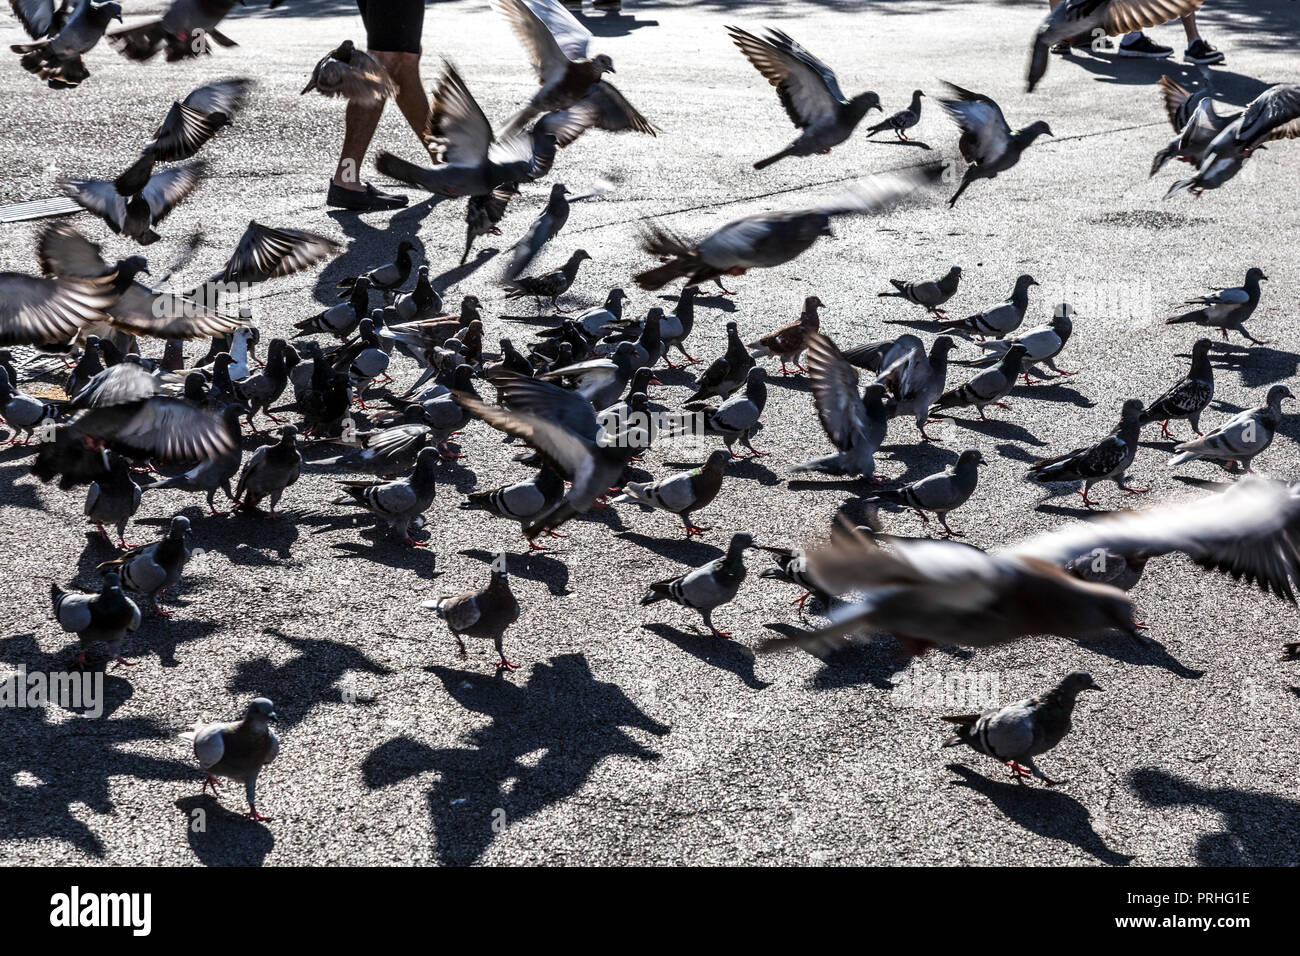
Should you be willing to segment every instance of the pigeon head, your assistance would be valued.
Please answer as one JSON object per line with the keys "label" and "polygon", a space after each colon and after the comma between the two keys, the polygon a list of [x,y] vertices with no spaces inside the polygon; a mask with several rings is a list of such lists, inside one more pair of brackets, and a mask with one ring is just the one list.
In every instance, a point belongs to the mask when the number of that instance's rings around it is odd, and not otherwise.
{"label": "pigeon head", "polygon": [[1251,267],[1246,274],[1246,281],[1268,281],[1268,276],[1264,274],[1262,270],[1257,267]]}
{"label": "pigeon head", "polygon": [[118,279],[123,282],[128,282],[134,279],[136,275],[143,273],[147,275],[151,274],[145,257],[138,255],[134,255],[122,260],[117,264]]}
{"label": "pigeon head", "polygon": [[579,249],[574,252],[570,258],[571,262],[578,262],[592,259],[585,249]]}
{"label": "pigeon head", "polygon": [[1010,359],[1022,359],[1028,353],[1028,349],[1023,343],[1017,342],[1010,346],[1007,350],[1004,357]]}
{"label": "pigeon head", "polygon": [[1082,671],[1076,671],[1067,675],[1059,685],[1060,689],[1072,697],[1083,691],[1092,690],[1100,692],[1102,688],[1095,682],[1089,673]]}
{"label": "pigeon head", "polygon": [[294,425],[287,425],[282,428],[280,437],[282,444],[291,445],[295,443],[298,431]]}
{"label": "pigeon head", "polygon": [[169,537],[174,539],[181,538],[191,533],[191,524],[188,518],[178,515],[172,518],[169,525]]}
{"label": "pigeon head", "polygon": [[741,532],[733,535],[728,548],[729,554],[736,555],[754,546],[754,540],[751,534],[745,532]]}
{"label": "pigeon head", "polygon": [[192,371],[185,377],[183,388],[183,394],[185,398],[195,401],[201,401],[206,397],[207,381],[202,372]]}
{"label": "pigeon head", "polygon": [[805,312],[811,313],[819,309],[826,307],[819,297],[815,296],[810,296],[805,299],[804,308]]}
{"label": "pigeon head", "polygon": [[246,711],[246,719],[259,720],[276,720],[277,716],[275,712],[273,703],[269,699],[259,697],[250,702]]}
{"label": "pigeon head", "polygon": [[866,91],[853,97],[848,107],[849,114],[858,119],[864,116],[871,110],[882,111],[880,97],[874,91]]}
{"label": "pigeon head", "polygon": [[746,381],[749,383],[760,383],[765,382],[767,377],[765,369],[757,365],[748,370]]}
{"label": "pigeon head", "polygon": [[621,287],[613,287],[610,291],[606,299],[617,301],[625,301],[628,297],[625,292]]}
{"label": "pigeon head", "polygon": [[1121,411],[1121,421],[1126,423],[1136,421],[1144,409],[1144,405],[1142,401],[1138,399],[1129,399],[1124,402]]}
{"label": "pigeon head", "polygon": [[1202,338],[1196,341],[1192,348],[1192,355],[1194,359],[1200,359],[1205,357],[1211,349],[1213,345],[1212,339]]}
{"label": "pigeon head", "polygon": [[554,198],[560,196],[568,195],[571,193],[563,183],[556,183],[552,185],[551,196]]}
{"label": "pigeon head", "polygon": [[913,91],[913,98],[919,98],[927,96],[922,90],[918,89]]}
{"label": "pigeon head", "polygon": [[1017,288],[1027,288],[1030,286],[1038,286],[1039,284],[1033,277],[1027,274],[1022,274],[1017,278],[1016,283]]}
{"label": "pigeon head", "polygon": [[724,448],[715,450],[711,452],[703,467],[717,471],[725,470],[725,466],[733,459],[731,453]]}
{"label": "pigeon head", "polygon": [[112,18],[122,23],[122,6],[116,2],[109,2],[97,3],[92,1],[89,8],[96,22],[105,24]]}
{"label": "pigeon head", "polygon": [[331,54],[332,58],[346,63],[350,63],[355,49],[353,41],[348,39],[340,44]]}
{"label": "pigeon head", "polygon": [[116,572],[108,572],[103,579],[102,593],[114,593],[120,591],[120,575]]}
{"label": "pigeon head", "polygon": [[616,73],[612,58],[606,54],[599,54],[590,60],[596,69],[598,75],[606,72],[611,73]]}
{"label": "pigeon head", "polygon": [[404,240],[399,243],[397,254],[399,256],[405,253],[409,253],[415,248],[413,243],[407,240]]}
{"label": "pigeon head", "polygon": [[1271,387],[1267,395],[1267,404],[1274,407],[1278,407],[1283,399],[1294,399],[1295,397],[1287,386],[1278,384]]}
{"label": "pigeon head", "polygon": [[955,465],[956,468],[967,468],[981,466],[986,466],[988,463],[980,451],[976,449],[968,449],[961,453]]}
{"label": "pigeon head", "polygon": [[1042,135],[1054,136],[1049,124],[1045,121],[1040,120],[1035,122],[1024,128],[1015,132],[1012,136],[1020,142],[1021,146],[1027,146],[1037,138]]}
{"label": "pigeon head", "polygon": [[931,355],[944,355],[949,351],[957,347],[953,338],[946,335],[937,337],[931,348]]}

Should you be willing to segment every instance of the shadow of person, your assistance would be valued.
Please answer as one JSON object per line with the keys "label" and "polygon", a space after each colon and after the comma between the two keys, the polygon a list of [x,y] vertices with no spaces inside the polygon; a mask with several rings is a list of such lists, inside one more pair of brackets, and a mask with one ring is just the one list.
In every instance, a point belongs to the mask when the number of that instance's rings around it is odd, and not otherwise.
{"label": "shadow of person", "polygon": [[[174,804],[184,815],[184,824],[188,841],[192,850],[205,866],[260,866],[276,844],[273,832],[266,823],[252,821],[240,813],[227,808],[210,794],[180,798]],[[235,785],[232,792],[237,792],[239,801],[243,800],[243,787]],[[258,809],[270,816],[274,817],[264,806]]]}
{"label": "shadow of person", "polygon": [[520,685],[478,673],[436,666],[429,669],[441,680],[448,694],[466,709],[491,718],[490,724],[470,732],[466,746],[435,749],[403,735],[376,747],[362,763],[364,785],[374,790],[431,770],[438,774],[428,796],[435,855],[445,864],[472,864],[505,828],[577,793],[598,763],[615,756],[647,761],[659,760],[659,754],[638,742],[625,728],[633,728],[655,736],[664,736],[672,729],[643,713],[617,685],[595,680],[584,655],[568,654],[534,665],[526,684]]}
{"label": "shadow of person", "polygon": [[661,622],[643,624],[644,629],[666,640],[705,663],[724,671],[734,674],[751,690],[763,690],[771,684],[757,678],[755,672],[755,655],[750,649],[739,643],[702,632],[689,632]]}
{"label": "shadow of person", "polygon": [[1069,843],[1108,865],[1127,866],[1135,857],[1112,850],[1093,829],[1089,812],[1079,801],[1060,790],[1026,783],[996,781],[959,764],[951,763],[946,767],[963,778],[950,783],[954,786],[963,786],[982,794],[1007,818],[1032,834]]}
{"label": "shadow of person", "polygon": [[1152,807],[1203,807],[1220,813],[1222,830],[1201,834],[1193,851],[1199,865],[1271,866],[1296,865],[1296,848],[1300,843],[1300,802],[1287,798],[1234,787],[1205,787],[1174,775],[1160,768],[1148,767],[1134,770],[1128,775],[1128,783],[1143,802]]}

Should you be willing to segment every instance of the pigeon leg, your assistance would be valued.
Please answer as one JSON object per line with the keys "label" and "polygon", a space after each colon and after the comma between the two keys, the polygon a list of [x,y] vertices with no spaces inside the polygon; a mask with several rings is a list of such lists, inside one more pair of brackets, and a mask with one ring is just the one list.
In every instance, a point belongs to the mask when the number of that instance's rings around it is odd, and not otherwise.
{"label": "pigeon leg", "polygon": [[681,355],[682,354],[686,359],[688,364],[695,364],[701,362],[701,359],[691,356],[680,344],[675,346]]}
{"label": "pigeon leg", "polygon": [[120,655],[115,658],[114,663],[122,666],[131,667],[136,666],[136,662],[130,661]]}
{"label": "pigeon leg", "polygon": [[1054,370],[1057,372],[1057,377],[1064,377],[1077,375],[1079,372],[1075,370],[1064,370],[1058,368]]}
{"label": "pigeon leg", "polygon": [[405,536],[405,540],[408,545],[412,547],[428,547],[428,542],[417,541],[408,534]]}
{"label": "pigeon leg", "polygon": [[1032,758],[1028,758],[1024,761],[1034,776],[1042,780],[1049,786],[1057,786],[1066,782],[1062,780],[1054,780],[1041,771],[1036,765]]}
{"label": "pigeon leg", "polygon": [[455,635],[458,646],[458,655],[461,660],[467,659],[467,650],[463,640],[459,635]]}
{"label": "pigeon leg", "polygon": [[[934,442],[941,440],[933,438],[926,433],[924,426],[924,423],[918,426],[922,440],[926,442]],[[927,420],[926,423],[930,423],[936,420]]]}
{"label": "pigeon leg", "polygon": [[1026,777],[1032,776],[1032,771],[1022,766],[1013,760],[1003,762],[1011,769],[1013,777],[1020,780]]}
{"label": "pigeon leg", "polygon": [[101,521],[95,521],[99,533],[102,538],[111,545],[112,543],[112,538],[107,532]]}
{"label": "pigeon leg", "polygon": [[980,405],[982,406],[977,406],[977,410],[979,417],[981,421],[990,421],[986,416],[984,409],[984,406]]}
{"label": "pigeon leg", "polygon": [[1088,493],[1090,489],[1090,484],[1086,482],[1085,483],[1082,489],[1079,493],[1082,497],[1086,507],[1091,508],[1096,504],[1090,498]]}
{"label": "pigeon leg", "polygon": [[206,775],[201,792],[206,794],[207,787],[211,786],[213,790],[214,794],[219,790],[219,781],[217,777],[210,773]]}
{"label": "pigeon leg", "polygon": [[788,376],[792,373],[788,370],[786,362],[783,358],[781,361],[781,372],[783,376]]}
{"label": "pigeon leg", "polygon": [[1170,433],[1168,428],[1169,424],[1169,419],[1161,421],[1160,425],[1163,436],[1167,438],[1171,438],[1173,437]]}
{"label": "pigeon leg", "polygon": [[939,514],[938,519],[943,528],[943,535],[946,537],[965,537],[965,533],[954,530],[947,523],[945,514]]}
{"label": "pigeon leg", "polygon": [[715,277],[714,282],[717,286],[723,295],[730,296],[735,294],[734,292],[725,288],[721,281],[721,277]]}
{"label": "pigeon leg", "polygon": [[686,532],[686,536],[688,540],[693,536],[700,536],[713,529],[709,527],[698,527],[688,520],[683,521],[683,527]]}
{"label": "pigeon leg", "polygon": [[271,818],[258,813],[254,807],[250,803],[250,810],[244,815],[249,819],[256,822],[270,822]]}
{"label": "pigeon leg", "polygon": [[516,665],[508,661],[508,660],[502,652],[496,666],[497,671],[518,669]]}
{"label": "pigeon leg", "polygon": [[752,453],[750,457],[760,457],[767,456],[769,453],[757,450],[751,443],[748,431],[742,435],[740,439],[743,445]]}
{"label": "pigeon leg", "polygon": [[1135,488],[1123,483],[1117,482],[1117,483],[1123,492],[1128,495],[1136,495],[1148,493],[1151,488]]}
{"label": "pigeon leg", "polygon": [[1000,408],[1009,410],[1011,408],[1010,404],[1004,401],[996,401],[991,403],[993,405]]}
{"label": "pigeon leg", "polygon": [[805,609],[805,605],[812,596],[814,592],[806,590],[800,597],[790,602],[790,605],[796,607],[801,614]]}
{"label": "pigeon leg", "polygon": [[566,539],[570,535],[557,532],[549,529],[545,532],[548,537]]}
{"label": "pigeon leg", "polygon": [[534,540],[528,540],[529,552],[541,551],[545,552],[550,550],[544,546],[537,544]]}
{"label": "pigeon leg", "polygon": [[157,593],[154,598],[154,603],[153,612],[155,616],[162,617],[169,617],[174,613],[163,607],[161,602],[165,595],[165,588]]}

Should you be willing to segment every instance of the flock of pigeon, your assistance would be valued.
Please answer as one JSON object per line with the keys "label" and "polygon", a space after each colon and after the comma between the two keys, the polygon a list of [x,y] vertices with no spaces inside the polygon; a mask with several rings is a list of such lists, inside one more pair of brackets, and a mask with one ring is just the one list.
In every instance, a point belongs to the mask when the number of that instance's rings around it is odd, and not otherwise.
{"label": "flock of pigeon", "polygon": [[[904,202],[923,202],[941,179],[935,167],[866,177],[826,204],[735,219],[694,243],[655,223],[644,233],[645,251],[660,261],[631,279],[648,291],[684,279],[674,306],[625,317],[623,288],[610,289],[605,305],[571,315],[560,307],[589,253],[577,248],[557,270],[529,273],[537,254],[563,231],[574,199],[560,182],[515,247],[505,279],[510,296],[553,306],[557,320],[522,351],[507,336],[485,351],[485,315],[474,294],[449,310],[405,241],[389,261],[338,282],[338,302],[295,322],[296,337],[266,343],[240,303],[248,290],[333,258],[340,249],[324,236],[252,222],[228,260],[197,287],[173,293],[143,283],[149,262],[138,254],[115,261],[72,224],[45,226],[35,249],[41,274],[0,273],[0,413],[14,443],[31,444],[33,474],[64,489],[86,487],[84,514],[123,553],[101,565],[102,588],[86,594],[50,585],[54,619],[76,638],[77,667],[117,663],[146,606],[165,618],[164,595],[182,585],[194,527],[178,514],[160,540],[131,548],[124,536],[145,492],[201,494],[214,517],[236,511],[273,516],[304,470],[304,442],[337,442],[339,455],[309,464],[364,476],[339,480],[336,506],[366,510],[391,528],[395,546],[420,546],[440,475],[461,457],[452,439],[465,428],[493,428],[528,447],[517,459],[534,470],[525,480],[468,493],[461,504],[518,524],[532,550],[578,515],[612,504],[655,509],[677,516],[687,538],[710,532],[695,521],[720,492],[739,445],[756,457],[770,374],[807,375],[829,450],[792,470],[840,477],[863,497],[868,523],[837,519],[826,538],[801,548],[763,544],[738,531],[719,559],[646,586],[642,605],[668,600],[693,610],[719,639],[714,617],[745,584],[749,550],[773,557],[761,576],[797,584],[827,612],[823,627],[762,642],[764,653],[795,646],[822,653],[860,635],[890,633],[907,656],[950,644],[976,648],[1047,634],[1082,640],[1119,632],[1144,642],[1129,596],[1149,560],[1176,552],[1292,601],[1300,567],[1300,486],[1246,473],[1224,492],[1067,526],[989,553],[961,542],[948,520],[976,491],[985,456],[966,449],[949,469],[903,485],[877,476],[874,459],[887,433],[928,443],[926,427],[942,417],[1001,409],[1018,383],[1076,374],[1057,365],[1071,340],[1073,308],[1061,303],[1047,324],[1024,328],[1034,277],[1018,276],[1007,299],[961,319],[945,312],[963,277],[957,266],[935,279],[892,279],[881,295],[924,310],[940,332],[928,343],[913,333],[882,341],[837,343],[820,330],[821,299],[810,295],[798,320],[748,341],[730,321],[726,351],[707,363],[689,353],[699,287],[788,262],[810,249],[838,216],[880,214]],[[447,62],[436,84],[421,163],[382,153],[375,164],[384,174],[466,204],[465,253],[498,226],[520,188],[549,175],[558,155],[588,131],[659,133],[607,79],[614,62],[590,50],[592,35],[558,0],[491,0],[521,40],[540,81],[536,93],[495,133],[460,72]],[[1292,393],[1279,382],[1254,407],[1201,431],[1215,388],[1208,338],[1199,338],[1187,374],[1156,398],[1123,400],[1113,430],[1030,466],[1027,477],[1042,483],[1076,483],[1087,506],[1097,483],[1112,482],[1128,496],[1146,492],[1125,482],[1143,428],[1184,420],[1190,433],[1168,464],[1205,460],[1244,474],[1273,441]],[[236,78],[201,87],[174,104],[137,159],[114,180],[65,179],[64,191],[114,233],[144,246],[205,175],[200,149],[237,119],[255,84]],[[1300,85],[1276,85],[1234,114],[1166,79],[1161,90],[1177,136],[1153,163],[1153,175],[1172,157],[1196,165],[1193,192],[1222,186],[1264,142],[1300,135]],[[845,97],[832,70],[786,33],[729,29],[737,48],[775,89],[798,137],[754,167],[829,152],[882,104],[874,92]],[[953,716],[953,739],[1049,783],[1034,761],[1067,734],[1076,695],[1100,687],[1077,671],[1040,696],[985,713]],[[61,89],[87,78],[82,59],[121,11],[116,3],[10,0],[35,42],[18,47],[23,67]],[[1013,131],[992,98],[948,83],[938,103],[957,126],[966,167],[950,205],[973,183],[1009,171],[1049,125],[1041,120]],[[626,473],[663,435],[648,412],[656,366],[703,368],[681,416],[720,444],[698,468],[637,482]],[[251,817],[257,774],[278,752],[271,701],[258,697],[238,723],[196,727],[193,751],[214,787],[221,776],[245,783]],[[1065,0],[1034,36],[1029,88],[1043,76],[1050,46],[1063,38],[1140,29],[1197,7],[1197,0]],[[425,601],[466,654],[465,638],[493,641],[499,672],[512,669],[502,638],[520,614],[503,555],[480,590]],[[161,20],[108,36],[127,57],[185,59],[227,39],[215,28],[232,4],[210,0],[175,0]],[[393,84],[376,62],[348,41],[321,59],[303,91],[366,101],[393,96]],[[1246,329],[1268,276],[1251,267],[1240,284],[1188,301],[1188,310],[1167,319],[1259,342]],[[60,393],[24,385],[17,350],[60,354],[69,367]],[[938,523],[938,538],[906,538],[883,531],[879,508],[907,508]],[[924,91],[867,131],[904,138],[919,120]],[[986,353],[959,382],[950,374],[949,353],[960,339]],[[400,366],[419,375],[403,395],[366,400]],[[278,429],[247,455],[244,448],[268,421]],[[207,341],[207,354],[186,361],[186,340]]]}

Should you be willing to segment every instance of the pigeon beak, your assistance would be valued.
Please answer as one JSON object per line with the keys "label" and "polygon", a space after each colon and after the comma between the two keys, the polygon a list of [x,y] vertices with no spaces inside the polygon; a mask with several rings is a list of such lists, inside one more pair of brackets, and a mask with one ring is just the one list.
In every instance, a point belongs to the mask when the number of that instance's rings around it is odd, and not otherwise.
{"label": "pigeon beak", "polygon": [[1102,687],[1094,682],[1083,689],[1087,690],[1091,690],[1100,692],[1104,691]]}
{"label": "pigeon beak", "polygon": [[278,719],[276,713],[273,711],[267,714],[267,719],[271,721],[275,721]]}

